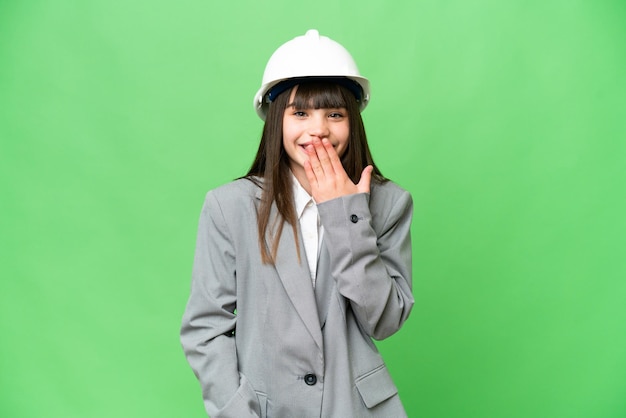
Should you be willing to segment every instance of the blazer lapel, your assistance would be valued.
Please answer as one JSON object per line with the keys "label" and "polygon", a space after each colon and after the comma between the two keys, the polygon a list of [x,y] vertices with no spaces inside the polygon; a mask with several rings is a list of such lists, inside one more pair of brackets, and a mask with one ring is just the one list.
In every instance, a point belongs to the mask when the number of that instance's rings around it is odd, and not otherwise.
{"label": "blazer lapel", "polygon": [[[306,256],[300,233],[298,242],[301,259],[299,264],[295,244],[293,230],[289,224],[285,224],[279,241],[277,254],[275,262],[275,267],[282,283],[292,303],[309,332],[320,349],[323,349],[321,327],[319,322],[315,297],[308,266],[306,262]],[[273,204],[269,225],[272,225],[278,215],[277,208]],[[264,238],[269,249],[272,244],[270,230]]]}
{"label": "blazer lapel", "polygon": [[330,257],[326,246],[322,240],[322,242],[318,264],[315,291],[316,303],[318,311],[318,315],[321,326],[323,329],[325,323],[331,301],[333,290],[336,285],[334,278],[331,276],[330,267]]}

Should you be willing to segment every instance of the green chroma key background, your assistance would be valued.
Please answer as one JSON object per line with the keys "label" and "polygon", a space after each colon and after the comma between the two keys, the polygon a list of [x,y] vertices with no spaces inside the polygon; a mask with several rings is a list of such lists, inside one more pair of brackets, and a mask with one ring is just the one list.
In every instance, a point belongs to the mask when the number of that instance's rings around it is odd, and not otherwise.
{"label": "green chroma key background", "polygon": [[415,308],[408,323],[396,336],[379,343],[411,418],[613,418],[626,417],[626,3],[622,0],[502,1],[476,0],[425,1],[262,2],[70,0],[1,1],[0,8],[0,416],[10,418],[204,417],[199,385],[185,361],[178,339],[178,327],[188,292],[198,216],[206,191],[245,173],[255,153],[262,126],[250,105],[269,55],[281,44],[313,27],[346,46],[372,84],[372,102],[363,114],[373,152],[382,172],[412,192],[415,203],[413,227]]}

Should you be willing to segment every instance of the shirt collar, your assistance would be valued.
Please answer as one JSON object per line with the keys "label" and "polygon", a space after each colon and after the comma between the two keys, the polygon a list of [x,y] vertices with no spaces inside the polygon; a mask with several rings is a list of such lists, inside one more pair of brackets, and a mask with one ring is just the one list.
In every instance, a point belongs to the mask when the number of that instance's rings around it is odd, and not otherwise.
{"label": "shirt collar", "polygon": [[290,171],[292,178],[292,187],[295,205],[296,213],[299,220],[307,205],[309,202],[314,201],[312,198],[301,185],[293,173]]}

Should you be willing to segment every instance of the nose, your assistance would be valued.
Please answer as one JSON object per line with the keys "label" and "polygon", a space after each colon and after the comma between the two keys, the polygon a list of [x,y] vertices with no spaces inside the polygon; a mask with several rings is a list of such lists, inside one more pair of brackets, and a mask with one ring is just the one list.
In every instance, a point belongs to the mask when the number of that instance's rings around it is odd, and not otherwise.
{"label": "nose", "polygon": [[316,111],[311,118],[310,116],[309,123],[307,129],[309,135],[313,137],[324,138],[329,136],[329,130],[328,121],[324,115]]}

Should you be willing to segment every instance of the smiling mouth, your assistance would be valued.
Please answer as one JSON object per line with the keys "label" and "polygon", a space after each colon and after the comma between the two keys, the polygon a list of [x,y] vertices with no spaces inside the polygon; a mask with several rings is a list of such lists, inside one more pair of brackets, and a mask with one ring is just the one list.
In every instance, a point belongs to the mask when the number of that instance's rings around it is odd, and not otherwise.
{"label": "smiling mouth", "polygon": [[[309,145],[313,145],[310,143],[305,143],[303,144],[298,144],[298,146],[304,150],[306,150],[306,147]],[[337,149],[337,145],[336,144],[332,144],[333,148]]]}

